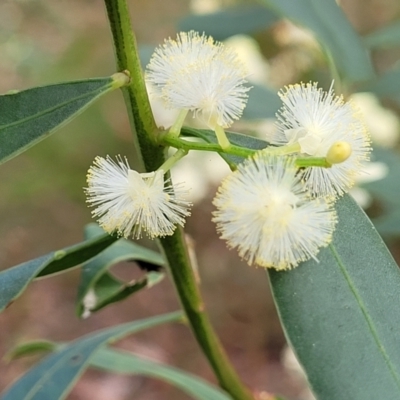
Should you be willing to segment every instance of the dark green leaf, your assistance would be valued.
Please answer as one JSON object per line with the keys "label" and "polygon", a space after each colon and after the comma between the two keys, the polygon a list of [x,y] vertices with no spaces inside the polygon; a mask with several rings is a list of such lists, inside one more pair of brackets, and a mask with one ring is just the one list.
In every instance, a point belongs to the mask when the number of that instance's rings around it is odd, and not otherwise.
{"label": "dark green leaf", "polygon": [[400,237],[400,208],[396,208],[398,209],[393,209],[389,211],[385,212],[385,214],[379,217],[373,219],[373,223],[380,234],[385,237]]}
{"label": "dark green leaf", "polygon": [[[231,144],[252,149],[262,149],[269,146],[269,143],[265,141],[251,136],[238,133],[230,132],[225,132]],[[196,129],[184,127],[181,132],[183,136],[196,137],[200,138],[209,143],[218,143],[215,132],[210,130]],[[221,157],[226,160],[229,165],[235,165],[243,161],[243,159],[239,157],[225,154],[221,154]]]}
{"label": "dark green leaf", "polygon": [[8,361],[21,357],[39,353],[47,352],[51,352],[57,349],[57,345],[54,343],[49,341],[42,340],[38,341],[34,341],[25,343],[18,346],[14,348],[3,357]]}
{"label": "dark green leaf", "polygon": [[243,112],[243,118],[248,119],[256,119],[275,118],[275,115],[281,106],[281,101],[276,91],[273,90],[264,86],[258,85],[253,85],[252,89],[248,92],[249,94],[248,102]]}
{"label": "dark green leaf", "polygon": [[383,162],[388,168],[388,174],[382,179],[377,180],[365,183],[361,186],[370,192],[383,203],[383,205],[389,209],[396,209],[400,208],[400,155],[396,152],[394,150],[375,146],[373,150],[372,157],[373,161]]}
{"label": "dark green leaf", "polygon": [[144,70],[149,63],[151,58],[155,50],[155,46],[149,45],[141,45],[139,49],[139,52],[141,64],[141,65]]}
{"label": "dark green leaf", "polygon": [[377,30],[365,36],[364,39],[367,46],[371,48],[389,48],[395,46],[400,46],[400,22],[398,21],[394,23]]}
{"label": "dark green leaf", "polygon": [[0,96],[0,164],[19,154],[54,132],[56,128],[66,123],[100,97],[112,90],[123,85],[129,78],[123,74],[116,74],[112,77],[102,78],[57,84],[29,89]]}
{"label": "dark green leaf", "polygon": [[117,238],[105,234],[94,239],[88,240],[67,248],[50,253],[46,255],[0,272],[0,311],[4,310],[5,307],[19,296],[33,279],[37,277],[57,273],[74,267],[90,259],[115,242]]}
{"label": "dark green leaf", "polygon": [[345,15],[335,0],[262,0],[263,3],[281,15],[313,31],[316,38],[322,45],[324,49],[333,60],[341,76],[345,79],[352,82],[357,82],[371,79],[374,77],[374,73],[371,61],[367,51],[361,39],[350,24]]}
{"label": "dark green leaf", "polygon": [[108,371],[124,374],[138,374],[160,379],[165,381],[179,388],[195,399],[202,400],[210,399],[211,400],[229,400],[231,398],[221,390],[200,378],[188,373],[169,366],[163,365],[157,362],[142,358],[127,352],[124,352],[107,348],[102,348],[95,354],[91,360],[91,365]]}
{"label": "dark green leaf", "polygon": [[[266,147],[270,144],[263,140],[247,135],[239,133],[231,132],[226,132],[227,137],[228,137],[230,142],[235,145],[249,148],[258,150]],[[213,143],[218,143],[216,136],[214,131],[202,129],[197,129],[185,127],[182,130],[182,135],[200,138],[208,142]]]}
{"label": "dark green leaf", "polygon": [[276,22],[279,18],[275,13],[257,5],[245,6],[236,7],[210,14],[200,15],[193,15],[186,17],[179,22],[178,26],[180,31],[187,31],[194,30],[200,32],[204,32],[212,37],[216,40],[222,41],[236,34],[247,34],[267,28]]}
{"label": "dark green leaf", "polygon": [[381,235],[388,236],[396,236],[400,235],[400,154],[391,149],[374,146],[371,160],[381,162],[387,165],[388,169],[388,173],[384,178],[362,184],[361,186],[373,195],[379,202],[382,208],[382,215],[373,219],[374,224]]}
{"label": "dark green leaf", "polygon": [[[151,271],[147,271],[144,277],[136,281],[124,282],[114,277],[109,271],[112,266],[123,261],[133,261],[138,260],[145,261],[153,265],[160,266],[164,265],[163,257],[160,254],[129,241],[120,239],[114,243],[105,251],[82,266],[81,280],[78,291],[78,301],[77,312],[80,317],[85,309],[84,300],[89,291],[95,296],[96,303],[87,308],[87,311],[96,311],[114,302],[120,301],[141,289],[150,287],[162,280],[164,276],[163,272]],[[86,227],[85,234],[85,238],[94,240],[93,239],[104,233],[96,224],[91,224]]]}
{"label": "dark green leaf", "polygon": [[273,293],[286,334],[307,374],[310,383],[318,399],[328,400],[345,399],[359,400],[374,399],[395,400],[399,398],[400,388],[400,359],[398,329],[400,325],[400,271],[375,229],[364,213],[348,195],[337,202],[339,222],[331,245],[317,254],[320,262],[310,261],[302,264],[292,271],[281,272],[273,271],[269,272]]}
{"label": "dark green leaf", "polygon": [[367,91],[371,92],[375,94],[381,98],[390,98],[394,100],[400,105],[400,68],[398,67],[394,69],[387,72],[372,82],[362,86],[359,91]]}
{"label": "dark green leaf", "polygon": [[114,303],[123,300],[142,289],[146,288],[150,288],[161,281],[165,276],[163,272],[148,271],[145,276],[137,280],[129,282],[124,282],[116,278],[110,274],[105,274],[95,283],[96,287],[94,290],[96,296],[97,304],[89,311],[97,311],[112,303]]}
{"label": "dark green leaf", "polygon": [[47,357],[36,366],[29,371],[6,391],[0,399],[4,400],[60,400],[66,397],[74,384],[84,371],[88,365],[90,359],[99,348],[107,343],[116,341],[127,335],[156,326],[160,324],[176,321],[182,318],[182,313],[178,312],[154,317],[121,325],[100,331],[94,334],[88,335],[65,346],[61,347],[59,351]]}

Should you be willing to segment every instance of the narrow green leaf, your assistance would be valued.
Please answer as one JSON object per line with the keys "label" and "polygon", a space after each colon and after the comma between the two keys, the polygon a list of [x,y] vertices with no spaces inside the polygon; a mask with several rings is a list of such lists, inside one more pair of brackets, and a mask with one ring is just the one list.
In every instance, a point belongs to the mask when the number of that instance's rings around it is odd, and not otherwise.
{"label": "narrow green leaf", "polygon": [[305,370],[317,398],[326,400],[347,399],[357,400],[376,399],[394,400],[399,398],[400,390],[400,358],[398,328],[400,324],[400,272],[388,250],[365,214],[348,195],[337,202],[339,222],[331,245],[318,254],[319,263],[310,260],[293,270],[284,272],[268,271],[276,303],[287,337]]}
{"label": "narrow green leaf", "polygon": [[383,215],[379,217],[373,219],[374,225],[380,234],[385,237],[400,237],[400,208],[396,208],[387,212]]}
{"label": "narrow green leaf", "polygon": [[274,12],[258,5],[242,6],[234,7],[214,13],[202,15],[191,15],[184,18],[178,24],[179,31],[187,31],[194,30],[200,32],[204,32],[212,37],[216,40],[222,41],[236,34],[249,34],[267,28],[276,22],[279,18]]}
{"label": "narrow green leaf", "polygon": [[360,87],[360,91],[367,91],[371,92],[375,94],[381,98],[390,98],[394,100],[400,105],[400,68],[397,67],[385,73],[376,79],[371,82]]}
{"label": "narrow green leaf", "polygon": [[[269,143],[265,141],[251,136],[233,132],[225,132],[231,144],[258,150],[268,147]],[[214,131],[208,130],[188,128],[189,127],[183,127],[182,132],[181,130],[183,136],[196,137],[200,138],[209,143],[218,143],[216,136]],[[221,157],[226,160],[229,165],[235,165],[243,161],[243,159],[237,156],[222,154],[221,153]]]}
{"label": "narrow green leaf", "polygon": [[148,271],[144,277],[130,282],[125,282],[118,279],[109,273],[102,275],[100,279],[96,283],[96,288],[94,291],[96,298],[96,305],[92,308],[90,308],[90,312],[95,312],[105,307],[110,304],[121,301],[142,289],[149,288],[162,281],[165,276],[163,272]]}
{"label": "narrow green leaf", "polygon": [[361,39],[350,24],[345,15],[335,0],[261,0],[264,4],[283,16],[313,31],[316,38],[333,60],[336,67],[342,77],[351,82],[356,82],[368,80],[374,78],[374,72],[369,55]]}
{"label": "narrow green leaf", "polygon": [[43,340],[38,341],[33,341],[22,344],[18,346],[7,352],[4,358],[6,361],[10,361],[14,359],[22,357],[39,353],[48,352],[52,352],[56,350],[57,346],[55,343],[49,341]]}
{"label": "narrow green leaf", "polygon": [[[81,280],[78,291],[77,315],[81,316],[85,310],[84,301],[90,290],[95,297],[95,303],[90,307],[90,311],[97,311],[114,302],[122,300],[134,293],[146,287],[150,287],[163,279],[164,275],[162,272],[154,271],[147,271],[144,277],[136,281],[126,282],[120,280],[114,277],[109,271],[112,266],[123,261],[144,261],[156,267],[161,267],[165,264],[163,258],[160,254],[124,239],[119,239],[106,250],[82,266],[82,271]],[[103,230],[95,224],[89,224],[85,230],[85,238],[92,240],[100,235],[103,235]]]}
{"label": "narrow green leaf", "polygon": [[213,386],[209,383],[198,377],[170,366],[163,365],[157,362],[142,358],[130,353],[106,348],[102,348],[95,354],[91,360],[91,365],[98,368],[112,372],[123,374],[138,374],[160,379],[177,387],[195,399],[200,400],[212,399],[213,400],[230,400],[231,398],[219,388]]}
{"label": "narrow green leaf", "polygon": [[383,162],[388,168],[388,174],[382,179],[376,180],[362,184],[361,187],[365,189],[375,197],[379,201],[383,214],[373,219],[373,223],[381,235],[388,236],[400,236],[400,178],[399,174],[400,168],[400,154],[392,149],[374,146],[372,157],[373,161]]}
{"label": "narrow green leaf", "polygon": [[[261,139],[247,135],[239,133],[233,132],[225,132],[232,144],[253,149],[262,149],[268,146],[269,143]],[[218,141],[214,131],[210,130],[202,129],[197,129],[186,127],[182,127],[182,136],[197,137],[211,143],[218,143]]]}
{"label": "narrow green leaf", "polygon": [[0,272],[0,312],[23,292],[27,286],[34,278],[51,274],[58,273],[76,266],[90,259],[115,242],[117,238],[105,234],[94,239],[88,240],[67,248],[53,252],[38,258]]}
{"label": "narrow green leaf", "polygon": [[122,86],[129,81],[129,77],[121,72],[110,77],[63,83],[33,88],[0,96],[0,164],[14,157],[48,136],[61,126],[88,107],[92,103],[103,95],[114,89]]}
{"label": "narrow green leaf", "polygon": [[276,113],[282,105],[281,101],[276,91],[269,88],[265,86],[252,84],[252,88],[249,92],[249,96],[247,105],[243,112],[243,119],[258,119],[275,118]]}
{"label": "narrow green leaf", "polygon": [[375,146],[373,150],[372,157],[373,161],[382,162],[388,166],[388,174],[382,179],[369,182],[363,184],[362,187],[366,189],[382,202],[384,207],[388,209],[400,209],[400,155],[392,149]]}
{"label": "narrow green leaf", "polygon": [[369,48],[388,48],[396,46],[400,46],[400,20],[394,23],[377,30],[365,36],[364,40],[366,44]]}
{"label": "narrow green leaf", "polygon": [[69,344],[63,347],[57,352],[47,357],[40,363],[30,370],[4,393],[0,399],[4,400],[62,400],[67,396],[73,385],[87,367],[90,359],[99,348],[107,343],[116,341],[127,335],[165,323],[177,321],[183,317],[181,311],[128,323],[100,331],[94,334],[88,335]]}

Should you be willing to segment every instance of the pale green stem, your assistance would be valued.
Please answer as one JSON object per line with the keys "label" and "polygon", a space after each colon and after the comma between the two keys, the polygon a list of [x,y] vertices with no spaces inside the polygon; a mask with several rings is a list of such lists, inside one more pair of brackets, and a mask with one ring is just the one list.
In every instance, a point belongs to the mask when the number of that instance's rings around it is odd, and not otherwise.
{"label": "pale green stem", "polygon": [[179,113],[177,118],[176,120],[169,130],[169,134],[173,137],[179,137],[181,129],[183,125],[185,119],[188,113],[188,110],[184,109],[182,109]]}
{"label": "pale green stem", "polygon": [[164,173],[168,172],[172,167],[174,165],[181,159],[188,154],[188,150],[184,149],[179,149],[161,165],[158,169],[164,171]]}
{"label": "pale green stem", "polygon": [[217,124],[214,129],[218,140],[218,142],[222,149],[226,150],[227,149],[231,146],[231,143],[229,141],[223,128]]}
{"label": "pale green stem", "polygon": [[[236,146],[231,144],[228,149],[223,149],[219,144],[189,141],[181,138],[173,138],[167,134],[160,138],[161,142],[170,146],[188,151],[192,150],[216,152],[223,154],[237,156],[245,158],[250,157],[258,151],[262,151],[266,153],[278,155],[285,155],[295,153],[296,144],[292,145],[279,147],[269,147],[261,150],[257,150]],[[304,157],[298,156],[296,159],[296,164],[299,168],[306,167],[319,167],[330,168],[332,165],[323,157]]]}
{"label": "pale green stem", "polygon": [[315,167],[330,168],[333,166],[323,157],[300,157],[296,158],[296,165],[300,168]]}
{"label": "pale green stem", "polygon": [[301,152],[301,148],[300,144],[296,142],[296,143],[281,146],[277,147],[268,147],[267,151],[272,154],[281,155],[286,155],[293,154]]}
{"label": "pale green stem", "polygon": [[230,144],[229,149],[224,149],[218,144],[214,143],[210,143],[190,141],[182,138],[177,138],[172,136],[168,134],[165,134],[160,136],[159,140],[161,144],[172,147],[182,149],[188,150],[208,151],[228,154],[235,155],[243,157],[247,157],[255,153],[257,151],[255,150],[241,147]]}

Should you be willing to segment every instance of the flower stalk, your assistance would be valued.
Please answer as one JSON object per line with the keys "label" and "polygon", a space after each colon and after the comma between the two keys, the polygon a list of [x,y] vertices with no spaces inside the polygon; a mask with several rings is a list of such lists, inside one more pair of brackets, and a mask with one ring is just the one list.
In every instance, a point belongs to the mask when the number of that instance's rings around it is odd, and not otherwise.
{"label": "flower stalk", "polygon": [[[191,150],[215,152],[223,154],[237,156],[245,158],[251,157],[260,150],[258,150],[237,146],[231,144],[226,148],[221,147],[219,144],[213,143],[190,141],[182,138],[178,138],[169,134],[160,136],[160,142],[178,149],[189,151]],[[296,164],[298,168],[315,167],[331,168],[331,163],[329,163],[325,157],[308,157],[296,156]],[[297,148],[297,144],[278,147],[271,146],[261,150],[265,153],[273,155],[286,155],[293,154]]]}
{"label": "flower stalk", "polygon": [[179,113],[179,114],[176,120],[169,130],[169,134],[173,137],[179,137],[181,129],[183,125],[185,119],[188,113],[188,110],[182,109]]}
{"label": "flower stalk", "polygon": [[163,170],[164,172],[165,173],[169,171],[178,161],[188,154],[188,150],[184,149],[179,149],[169,158],[160,166],[159,170]]}

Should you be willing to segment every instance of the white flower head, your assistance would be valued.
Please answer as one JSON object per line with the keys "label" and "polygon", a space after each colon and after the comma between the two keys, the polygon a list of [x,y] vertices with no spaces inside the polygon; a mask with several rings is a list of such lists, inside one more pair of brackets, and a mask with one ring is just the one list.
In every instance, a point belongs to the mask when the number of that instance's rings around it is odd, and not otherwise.
{"label": "white flower head", "polygon": [[357,108],[350,102],[345,103],[342,96],[335,96],[333,88],[326,92],[317,87],[317,83],[302,83],[287,87],[279,93],[284,105],[278,112],[278,130],[272,139],[272,143],[280,145],[298,143],[303,154],[315,157],[326,157],[329,150],[334,143],[341,142],[348,143],[351,153],[347,160],[338,164],[334,164],[331,168],[311,167],[306,169],[304,176],[308,188],[315,196],[328,196],[337,197],[347,192],[354,183],[356,176],[361,172],[361,162],[369,160],[370,148],[370,138]]}
{"label": "white flower head", "polygon": [[213,202],[217,209],[214,213],[213,219],[222,238],[228,242],[229,247],[238,249],[239,255],[247,261],[249,265],[257,265],[263,267],[270,267],[280,270],[290,269],[297,266],[301,262],[311,258],[315,259],[320,247],[326,246],[331,240],[336,220],[336,214],[330,202],[322,198],[312,199],[305,190],[301,177],[295,164],[295,159],[291,157],[280,157],[261,150],[252,158],[245,161],[239,165],[237,170],[228,176],[222,183]]}
{"label": "white flower head", "polygon": [[170,180],[164,181],[164,170],[158,170],[154,172],[141,174],[130,169],[127,159],[118,156],[116,162],[107,155],[107,158],[97,157],[88,172],[87,177],[88,186],[85,190],[87,195],[87,202],[96,207],[92,212],[93,216],[97,218],[101,227],[110,234],[115,232],[119,235],[127,238],[131,236],[136,239],[140,238],[144,232],[151,238],[172,235],[177,225],[183,226],[185,222],[185,217],[191,214],[188,209],[192,204],[182,198],[186,193],[179,184],[172,186]]}
{"label": "white flower head", "polygon": [[234,51],[204,34],[200,35],[195,31],[178,33],[176,40],[170,39],[166,40],[164,44],[156,49],[147,68],[146,79],[154,86],[155,90],[169,108],[192,111],[199,116],[212,128],[218,125],[224,128],[229,127],[235,120],[240,118],[247,101],[247,93],[250,88],[244,86],[246,74],[244,65],[239,59]]}

